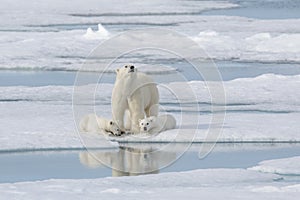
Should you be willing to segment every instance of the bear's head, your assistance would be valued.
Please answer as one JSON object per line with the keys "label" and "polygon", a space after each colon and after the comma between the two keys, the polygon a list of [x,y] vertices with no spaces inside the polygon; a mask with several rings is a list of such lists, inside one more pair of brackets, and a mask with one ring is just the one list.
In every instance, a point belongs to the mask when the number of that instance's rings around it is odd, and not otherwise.
{"label": "bear's head", "polygon": [[139,119],[139,123],[140,131],[142,132],[146,132],[152,129],[155,121],[157,119],[153,116],[143,119]]}
{"label": "bear's head", "polygon": [[108,120],[107,129],[106,131],[111,133],[112,134],[116,136],[120,136],[122,134],[121,131],[116,123],[110,120],[109,122]]}
{"label": "bear's head", "polygon": [[116,68],[117,78],[117,79],[121,79],[122,78],[135,76],[137,72],[137,68],[136,68],[132,65],[126,65],[121,68],[117,69]]}

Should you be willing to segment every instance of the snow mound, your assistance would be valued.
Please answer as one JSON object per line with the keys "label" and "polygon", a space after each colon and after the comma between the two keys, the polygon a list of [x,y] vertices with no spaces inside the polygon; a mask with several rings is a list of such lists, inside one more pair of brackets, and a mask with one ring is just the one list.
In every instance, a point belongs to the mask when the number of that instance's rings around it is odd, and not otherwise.
{"label": "snow mound", "polygon": [[259,52],[265,52],[284,53],[299,53],[300,51],[300,34],[281,34],[281,35],[269,38],[265,38],[260,41],[257,45],[255,49],[256,50]]}
{"label": "snow mound", "polygon": [[284,175],[300,175],[300,156],[295,156],[297,157],[293,157],[281,159],[277,159],[264,161],[259,163],[259,165],[248,169],[253,170],[263,172],[279,174]]}
{"label": "snow mound", "polygon": [[233,58],[240,60],[274,61],[282,61],[284,60],[299,61],[299,57],[297,55],[300,51],[300,33],[282,33],[284,34],[265,32],[255,33],[251,35],[244,33],[237,34],[229,32],[219,32],[212,30],[205,30],[200,32],[197,36],[191,37],[197,43],[208,52],[209,55],[215,58],[229,60]]}

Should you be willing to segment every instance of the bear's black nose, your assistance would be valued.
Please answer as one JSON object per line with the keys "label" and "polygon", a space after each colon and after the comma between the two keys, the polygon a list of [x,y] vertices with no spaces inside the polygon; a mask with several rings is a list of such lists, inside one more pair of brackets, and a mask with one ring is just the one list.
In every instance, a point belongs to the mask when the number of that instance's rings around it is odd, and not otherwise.
{"label": "bear's black nose", "polygon": [[147,131],[147,127],[144,127],[144,131]]}
{"label": "bear's black nose", "polygon": [[133,68],[134,70],[134,66],[130,66],[131,71]]}

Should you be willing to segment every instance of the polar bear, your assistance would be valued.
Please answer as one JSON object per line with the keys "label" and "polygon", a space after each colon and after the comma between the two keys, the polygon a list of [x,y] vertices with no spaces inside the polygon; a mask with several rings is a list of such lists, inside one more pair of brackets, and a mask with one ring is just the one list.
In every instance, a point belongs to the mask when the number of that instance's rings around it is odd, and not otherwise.
{"label": "polar bear", "polygon": [[176,122],[175,118],[171,115],[161,115],[157,117],[153,116],[144,119],[140,119],[139,122],[140,132],[145,133],[149,133],[151,134],[158,133],[162,132],[166,130],[173,129],[176,127]]}
{"label": "polar bear", "polygon": [[125,111],[129,109],[130,130],[134,133],[139,133],[139,125],[138,120],[142,119],[146,116],[157,116],[158,112],[159,95],[157,87],[152,78],[143,73],[137,72],[137,69],[132,65],[128,65],[116,70],[117,75],[116,79],[112,93],[112,111],[113,119],[118,125],[122,131],[125,131],[124,123],[124,119]]}
{"label": "polar bear", "polygon": [[121,132],[119,128],[116,123],[115,123],[111,120],[106,119],[101,117],[99,117],[95,114],[89,114],[85,116],[84,116],[80,122],[79,127],[80,131],[83,132],[103,132],[109,134],[111,134],[117,136],[121,135]]}

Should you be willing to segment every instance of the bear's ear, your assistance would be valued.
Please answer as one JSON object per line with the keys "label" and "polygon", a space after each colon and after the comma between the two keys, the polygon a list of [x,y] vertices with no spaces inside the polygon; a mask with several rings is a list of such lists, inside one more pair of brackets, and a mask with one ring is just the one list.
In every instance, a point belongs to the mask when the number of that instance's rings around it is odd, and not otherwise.
{"label": "bear's ear", "polygon": [[115,71],[118,75],[119,70],[120,69],[116,69]]}

